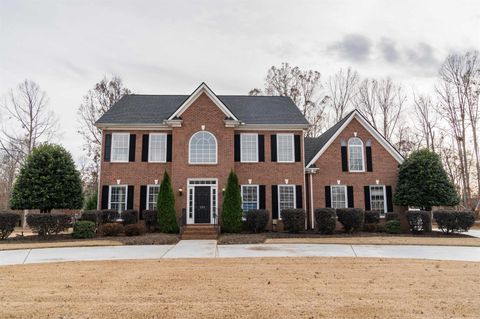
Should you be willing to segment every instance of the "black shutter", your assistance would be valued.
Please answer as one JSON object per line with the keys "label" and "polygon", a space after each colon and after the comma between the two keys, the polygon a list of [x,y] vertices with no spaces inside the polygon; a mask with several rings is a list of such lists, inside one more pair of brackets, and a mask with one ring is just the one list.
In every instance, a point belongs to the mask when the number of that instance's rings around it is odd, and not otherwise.
{"label": "black shutter", "polygon": [[240,134],[235,134],[234,137],[234,161],[236,162],[240,162],[241,158],[241,156],[240,151],[241,153],[241,148],[240,143],[241,145],[240,138]]}
{"label": "black shutter", "polygon": [[331,190],[330,186],[325,186],[325,207],[327,208],[331,208]]}
{"label": "black shutter", "polygon": [[276,185],[272,185],[272,219],[278,219],[279,214],[278,209],[278,186]]}
{"label": "black shutter", "polygon": [[140,218],[143,219],[143,212],[146,208],[147,200],[147,186],[145,185],[141,185],[140,190],[140,209],[139,214],[140,212]]}
{"label": "black shutter", "polygon": [[348,170],[348,163],[347,150],[347,146],[341,146],[341,153],[342,167],[342,171],[347,172]]}
{"label": "black shutter", "polygon": [[364,193],[365,209],[366,211],[370,211],[371,210],[370,201],[370,187],[368,186],[364,186]]}
{"label": "black shutter", "polygon": [[353,186],[347,186],[347,193],[348,207],[350,208],[354,208],[354,197]]}
{"label": "black shutter", "polygon": [[129,162],[133,162],[135,161],[135,157],[136,141],[136,134],[130,134],[130,138],[129,153]]}
{"label": "black shutter", "polygon": [[373,170],[372,157],[372,153],[371,146],[367,146],[366,148],[366,152],[367,170],[368,172],[372,172]]}
{"label": "black shutter", "polygon": [[300,185],[296,185],[296,208],[301,209],[299,208],[303,208],[303,201],[302,190],[302,186]]}
{"label": "black shutter", "polygon": [[149,134],[144,134],[142,137],[142,162],[148,162],[149,141]]}
{"label": "black shutter", "polygon": [[277,160],[277,139],[275,134],[273,135],[271,135],[271,160],[272,162],[276,162]]}
{"label": "black shutter", "polygon": [[386,186],[386,190],[387,204],[387,211],[389,212],[393,212],[393,208],[392,193],[392,187],[390,186]]}
{"label": "black shutter", "polygon": [[301,160],[301,136],[299,135],[294,135],[294,140],[295,158],[295,162],[300,162]]}
{"label": "black shutter", "polygon": [[109,193],[109,186],[107,185],[103,185],[102,188],[101,209],[103,210],[104,209],[108,209]]}
{"label": "black shutter", "polygon": [[106,134],[105,136],[104,153],[104,160],[105,162],[109,162],[111,157],[111,151],[112,135],[110,134]]}
{"label": "black shutter", "polygon": [[172,162],[172,147],[173,149],[172,140],[172,134],[167,134],[167,138],[166,143],[167,141],[166,154],[166,161],[168,162]]}
{"label": "black shutter", "polygon": [[263,162],[265,161],[265,157],[264,140],[264,135],[258,135],[258,160],[259,162]]}
{"label": "black shutter", "polygon": [[266,209],[266,205],[265,204],[266,200],[265,193],[266,188],[265,185],[259,185],[259,209]]}
{"label": "black shutter", "polygon": [[128,185],[127,198],[127,209],[133,209],[134,197],[134,186],[132,185]]}

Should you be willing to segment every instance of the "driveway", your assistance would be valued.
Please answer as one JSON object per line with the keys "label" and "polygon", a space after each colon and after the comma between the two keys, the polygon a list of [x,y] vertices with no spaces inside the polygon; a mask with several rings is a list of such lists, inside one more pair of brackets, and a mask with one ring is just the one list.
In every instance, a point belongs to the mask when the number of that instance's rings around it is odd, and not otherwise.
{"label": "driveway", "polygon": [[262,244],[240,245],[217,245],[216,240],[186,240],[173,245],[118,246],[88,247],[55,248],[0,251],[0,265],[11,265],[56,262],[77,261],[118,260],[182,258],[238,258],[261,257],[351,257],[406,258],[438,260],[469,261],[480,262],[480,247],[434,246],[388,245],[346,245],[324,244]]}

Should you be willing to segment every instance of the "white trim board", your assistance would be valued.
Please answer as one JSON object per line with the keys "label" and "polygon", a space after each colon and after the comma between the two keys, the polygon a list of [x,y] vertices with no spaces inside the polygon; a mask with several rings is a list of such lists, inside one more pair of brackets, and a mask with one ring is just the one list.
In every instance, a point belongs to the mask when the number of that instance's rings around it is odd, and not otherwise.
{"label": "white trim board", "polygon": [[402,155],[371,125],[358,111],[359,110],[354,110],[350,116],[345,122],[325,144],[317,153],[314,157],[306,166],[307,168],[311,165],[315,163],[319,158],[330,146],[337,138],[340,134],[350,123],[355,117],[363,127],[387,150],[398,163],[403,163],[404,159]]}
{"label": "white trim board", "polygon": [[172,120],[177,117],[180,117],[183,112],[190,107],[195,100],[204,92],[220,109],[226,115],[234,120],[239,121],[237,118],[219,98],[215,94],[203,81],[198,88],[190,95],[188,99],[184,102],[180,106],[167,120]]}

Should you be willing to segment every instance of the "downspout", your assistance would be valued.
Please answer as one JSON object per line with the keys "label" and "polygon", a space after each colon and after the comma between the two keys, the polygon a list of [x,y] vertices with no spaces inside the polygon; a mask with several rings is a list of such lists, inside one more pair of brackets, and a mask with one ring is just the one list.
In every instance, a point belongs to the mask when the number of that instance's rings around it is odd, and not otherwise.
{"label": "downspout", "polygon": [[309,179],[310,197],[310,202],[311,218],[312,224],[311,222],[312,228],[313,229],[315,229],[314,209],[314,207],[313,202],[314,204],[313,197],[313,179],[312,175],[314,174],[310,174],[308,175]]}

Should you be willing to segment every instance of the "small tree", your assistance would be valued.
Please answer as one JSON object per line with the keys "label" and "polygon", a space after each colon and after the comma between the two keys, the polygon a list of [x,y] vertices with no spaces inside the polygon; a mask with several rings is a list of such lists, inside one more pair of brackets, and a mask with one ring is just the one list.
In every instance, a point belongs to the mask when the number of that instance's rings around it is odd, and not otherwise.
{"label": "small tree", "polygon": [[223,200],[222,213],[222,227],[224,232],[235,233],[240,232],[242,228],[242,202],[240,190],[240,186],[238,182],[238,179],[235,173],[232,170],[229,175],[227,185],[224,196]]}
{"label": "small tree", "polygon": [[422,209],[430,211],[433,206],[453,206],[459,204],[459,198],[456,190],[452,182],[450,181],[438,155],[430,150],[424,149],[412,153],[400,166],[398,176],[396,191],[394,195],[394,203],[397,205],[418,207]]}
{"label": "small tree", "polygon": [[165,171],[163,179],[160,188],[157,201],[157,217],[159,228],[161,232],[170,233],[177,233],[179,229],[176,218],[175,205],[175,199],[170,179],[169,174]]}
{"label": "small tree", "polygon": [[52,209],[81,209],[83,205],[83,196],[80,175],[69,152],[59,145],[49,144],[45,144],[33,150],[32,154],[28,156],[26,162],[22,167],[18,177],[14,185],[10,204],[13,209],[39,209],[41,213],[50,213]]}
{"label": "small tree", "polygon": [[87,210],[96,210],[97,208],[97,203],[98,193],[99,192],[95,191],[87,197],[85,202],[84,209]]}

